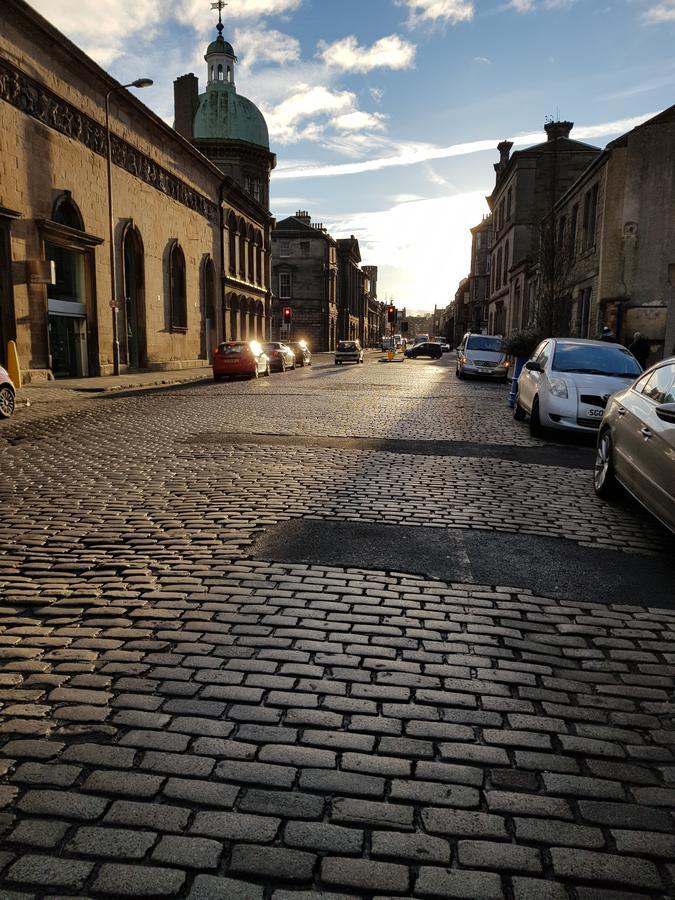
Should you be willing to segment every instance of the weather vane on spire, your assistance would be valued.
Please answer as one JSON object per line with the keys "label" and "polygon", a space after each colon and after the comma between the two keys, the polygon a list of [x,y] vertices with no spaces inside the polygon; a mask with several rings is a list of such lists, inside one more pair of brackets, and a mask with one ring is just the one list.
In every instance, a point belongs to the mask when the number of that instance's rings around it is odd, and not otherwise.
{"label": "weather vane on spire", "polygon": [[222,33],[224,27],[222,21],[222,10],[229,4],[224,0],[217,0],[211,3],[211,8],[215,10],[216,8],[218,11],[219,19],[217,27],[219,34],[223,34]]}

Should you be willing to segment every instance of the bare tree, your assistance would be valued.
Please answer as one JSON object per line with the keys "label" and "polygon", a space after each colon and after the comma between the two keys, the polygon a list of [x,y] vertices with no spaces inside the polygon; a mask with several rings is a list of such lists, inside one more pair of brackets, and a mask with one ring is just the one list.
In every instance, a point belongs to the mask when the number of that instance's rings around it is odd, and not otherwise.
{"label": "bare tree", "polygon": [[552,337],[567,336],[571,333],[572,297],[572,289],[574,265],[569,229],[565,217],[556,219],[555,214],[549,214],[540,224],[538,271],[538,279],[534,314],[536,330],[543,335]]}

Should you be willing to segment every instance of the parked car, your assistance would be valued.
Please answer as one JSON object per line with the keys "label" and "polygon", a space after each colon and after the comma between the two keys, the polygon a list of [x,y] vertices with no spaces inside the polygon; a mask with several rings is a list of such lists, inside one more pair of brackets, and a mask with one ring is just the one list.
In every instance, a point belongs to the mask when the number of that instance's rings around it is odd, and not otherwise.
{"label": "parked car", "polygon": [[521,420],[530,415],[530,429],[533,435],[540,435],[543,427],[577,432],[599,429],[609,397],[615,392],[623,389],[641,373],[641,366],[623,345],[592,340],[551,338],[541,342],[525,365],[518,380],[517,395],[514,408],[514,419]]}
{"label": "parked car", "polygon": [[434,359],[438,359],[442,357],[443,353],[440,343],[429,341],[424,343],[419,343],[408,349],[404,353],[404,357],[409,358],[428,357]]}
{"label": "parked car", "polygon": [[15,387],[8,373],[4,368],[0,367],[0,418],[9,418],[13,413],[15,409],[16,397]]}
{"label": "parked car", "polygon": [[505,382],[508,378],[509,360],[504,350],[503,337],[495,335],[486,335],[475,333],[468,333],[463,336],[457,351],[456,376],[463,380],[467,375],[487,377]]}
{"label": "parked car", "polygon": [[294,351],[288,346],[281,342],[268,342],[262,346],[269,357],[272,370],[284,372],[288,369],[296,369],[296,359]]}
{"label": "parked car", "polygon": [[426,343],[430,341],[430,336],[427,334],[417,334],[414,339],[413,346],[422,343]]}
{"label": "parked car", "polygon": [[363,351],[359,341],[339,341],[335,353],[335,365],[341,365],[345,362],[353,362],[359,364],[364,362]]}
{"label": "parked car", "polygon": [[615,494],[619,484],[623,486],[654,515],[675,533],[675,356],[651,367],[629,387],[615,393],[610,397],[600,424],[594,471],[594,488],[598,495],[608,498]]}
{"label": "parked car", "polygon": [[447,341],[443,338],[435,338],[434,341],[440,345],[443,353],[450,351],[450,346]]}
{"label": "parked car", "polygon": [[302,367],[307,366],[311,366],[311,353],[305,341],[300,341],[296,342],[289,342],[287,345],[294,353],[296,364]]}
{"label": "parked car", "polygon": [[256,378],[260,375],[270,376],[270,360],[260,344],[256,341],[248,342],[221,342],[215,350],[213,360],[213,374],[215,380],[220,380],[225,377],[241,377]]}

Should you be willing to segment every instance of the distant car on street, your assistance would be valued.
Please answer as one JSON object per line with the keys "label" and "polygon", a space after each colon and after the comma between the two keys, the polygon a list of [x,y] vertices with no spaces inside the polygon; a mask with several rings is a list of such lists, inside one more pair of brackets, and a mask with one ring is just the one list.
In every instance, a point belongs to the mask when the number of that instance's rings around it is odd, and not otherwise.
{"label": "distant car on street", "polygon": [[341,365],[346,362],[353,362],[357,364],[364,362],[364,353],[359,340],[349,341],[338,341],[335,353],[335,365]]}
{"label": "distant car on street", "polygon": [[4,368],[0,367],[0,418],[9,418],[14,412],[16,403],[15,399],[16,395],[16,391],[13,382],[8,373]]}
{"label": "distant car on street", "polygon": [[610,397],[600,424],[594,470],[594,488],[599,497],[612,498],[620,484],[670,529],[675,533],[675,356],[651,367],[632,384]]}
{"label": "distant car on street", "polygon": [[435,338],[434,341],[440,345],[443,353],[450,351],[450,347],[445,338]]}
{"label": "distant car on street", "polygon": [[296,364],[302,367],[311,365],[311,353],[305,341],[298,341],[296,342],[289,342],[287,345],[294,353]]}
{"label": "distant car on street", "polygon": [[226,377],[240,377],[257,378],[261,375],[270,376],[270,360],[260,344],[256,341],[248,342],[221,342],[215,350],[213,360],[213,370],[214,380],[220,380]]}
{"label": "distant car on street", "polygon": [[461,379],[470,376],[479,376],[499,380],[504,382],[508,379],[509,361],[504,349],[502,336],[486,335],[475,333],[466,333],[463,337],[457,350],[456,376]]}
{"label": "distant car on street", "polygon": [[514,419],[521,420],[529,414],[531,434],[539,436],[545,427],[574,432],[594,431],[599,428],[608,400],[613,393],[624,389],[642,372],[639,363],[626,348],[618,344],[583,339],[551,338],[541,342],[525,365],[518,380]]}
{"label": "distant car on street", "polygon": [[414,337],[413,346],[422,343],[426,343],[430,341],[430,336],[427,334],[419,334]]}
{"label": "distant car on street", "polygon": [[270,359],[270,363],[272,371],[279,371],[284,372],[288,369],[296,369],[296,357],[294,351],[288,346],[281,342],[267,342],[262,346]]}
{"label": "distant car on street", "polygon": [[404,357],[412,359],[423,357],[428,357],[432,359],[438,359],[442,357],[443,353],[442,349],[439,343],[430,341],[421,343],[415,345],[404,352]]}

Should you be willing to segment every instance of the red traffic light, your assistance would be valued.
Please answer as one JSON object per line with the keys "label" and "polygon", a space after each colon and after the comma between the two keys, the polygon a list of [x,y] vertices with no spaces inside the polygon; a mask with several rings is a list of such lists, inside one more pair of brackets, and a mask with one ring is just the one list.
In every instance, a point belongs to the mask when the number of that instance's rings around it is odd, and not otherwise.
{"label": "red traffic light", "polygon": [[395,323],[397,320],[397,310],[395,306],[388,306],[388,323]]}
{"label": "red traffic light", "polygon": [[290,324],[292,319],[292,309],[289,307],[283,307],[283,324]]}

